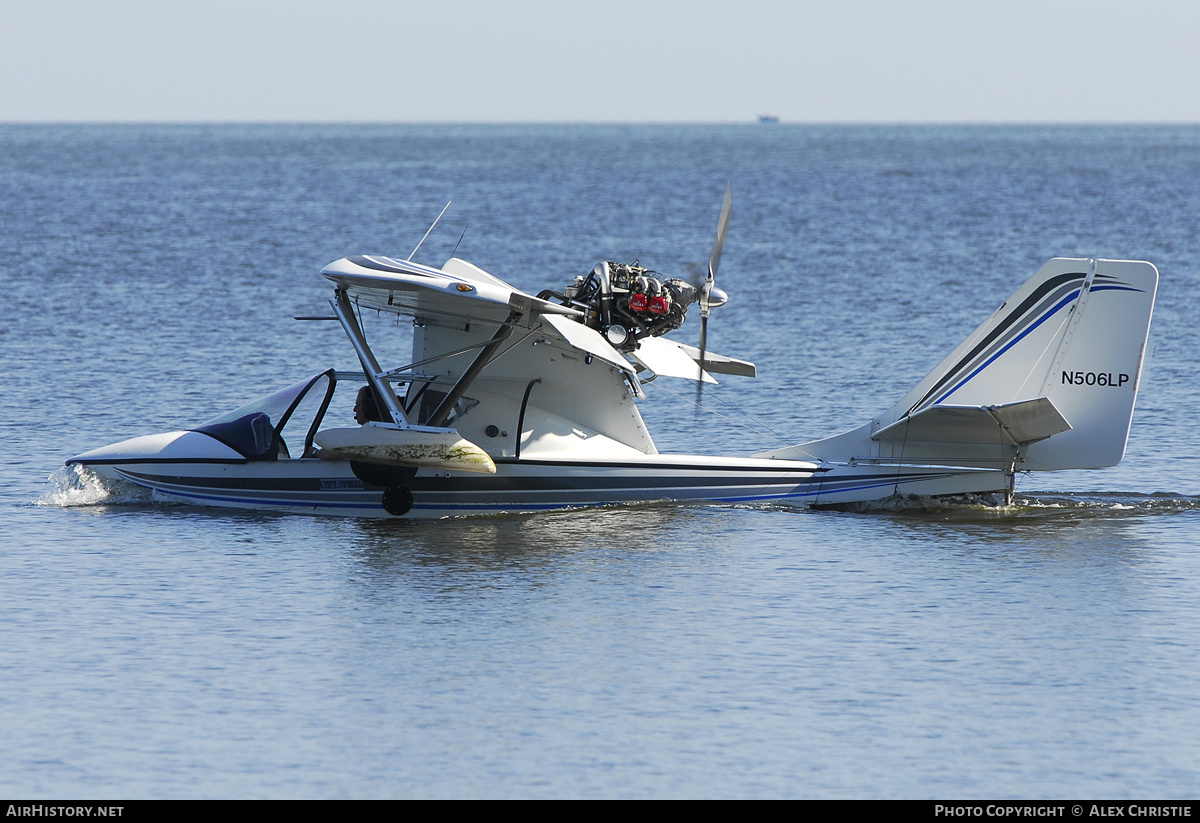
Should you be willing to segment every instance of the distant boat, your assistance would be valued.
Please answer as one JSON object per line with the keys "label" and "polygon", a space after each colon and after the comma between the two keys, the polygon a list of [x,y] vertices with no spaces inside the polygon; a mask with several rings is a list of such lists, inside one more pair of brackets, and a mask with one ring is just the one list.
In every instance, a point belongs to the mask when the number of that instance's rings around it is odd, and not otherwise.
{"label": "distant boat", "polygon": [[757,118],[760,124],[778,124],[780,121],[779,117],[774,115],[761,115]]}

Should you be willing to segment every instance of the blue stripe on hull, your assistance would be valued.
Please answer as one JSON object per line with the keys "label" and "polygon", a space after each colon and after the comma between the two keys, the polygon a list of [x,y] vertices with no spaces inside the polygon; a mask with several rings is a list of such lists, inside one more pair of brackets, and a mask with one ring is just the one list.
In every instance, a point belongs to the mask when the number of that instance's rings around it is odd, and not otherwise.
{"label": "blue stripe on hull", "polygon": [[[1001,473],[939,469],[889,471],[886,467],[830,470],[804,476],[804,471],[782,469],[777,472],[709,470],[711,475],[686,478],[636,466],[611,464],[612,470],[591,475],[578,473],[561,475],[417,477],[405,484],[413,494],[413,507],[405,516],[537,511],[660,501],[737,503],[742,502],[794,500],[823,505],[880,498],[923,485],[959,478],[961,489],[917,493],[944,493],[998,491],[1005,487]],[[143,463],[136,472],[130,467],[113,468],[124,480],[167,497],[202,505],[312,513],[391,517],[382,504],[383,488],[360,484],[362,488],[321,488],[320,478],[185,476],[175,473],[186,467],[174,463],[170,473],[157,474]],[[323,481],[327,484],[355,483],[355,481]],[[751,477],[752,473],[777,475],[773,477]]]}

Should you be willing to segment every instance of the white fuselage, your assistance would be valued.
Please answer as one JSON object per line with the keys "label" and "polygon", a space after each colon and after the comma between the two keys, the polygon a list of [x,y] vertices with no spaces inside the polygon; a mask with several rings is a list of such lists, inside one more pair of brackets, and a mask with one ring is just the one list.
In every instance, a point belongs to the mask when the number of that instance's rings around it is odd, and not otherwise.
{"label": "white fuselage", "polygon": [[[152,491],[157,497],[193,504],[335,515],[433,517],[474,514],[506,513],[660,501],[681,502],[793,501],[805,505],[831,505],[876,499],[898,493],[930,495],[1002,491],[1007,483],[1002,471],[877,465],[842,466],[785,459],[733,458],[661,454],[605,460],[589,459],[497,458],[495,474],[426,469],[398,470],[390,477],[387,469],[368,469],[364,481],[349,462],[302,458],[249,461],[230,454],[226,447],[197,432],[178,432],[137,439],[78,456],[71,460],[106,478],[128,482]],[[412,496],[405,511],[389,511],[387,492],[392,486],[402,487]]]}

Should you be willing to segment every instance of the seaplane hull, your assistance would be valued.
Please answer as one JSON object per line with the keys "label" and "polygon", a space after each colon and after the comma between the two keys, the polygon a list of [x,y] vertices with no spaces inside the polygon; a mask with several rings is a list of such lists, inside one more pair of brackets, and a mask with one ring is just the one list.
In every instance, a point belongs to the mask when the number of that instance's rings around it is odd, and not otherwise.
{"label": "seaplane hull", "polygon": [[[105,478],[121,481],[149,490],[157,500],[197,505],[296,513],[369,517],[439,518],[449,516],[517,513],[611,505],[653,503],[737,503],[788,502],[811,506],[827,506],[874,500],[898,494],[934,496],[952,494],[1003,492],[1009,482],[1002,471],[945,467],[851,466],[827,467],[791,460],[728,459],[673,455],[640,462],[608,462],[535,460],[497,461],[495,475],[420,469],[390,478],[369,468],[316,459],[281,459],[273,463],[169,461],[102,463],[78,458],[72,461]],[[355,467],[369,478],[356,476]]]}

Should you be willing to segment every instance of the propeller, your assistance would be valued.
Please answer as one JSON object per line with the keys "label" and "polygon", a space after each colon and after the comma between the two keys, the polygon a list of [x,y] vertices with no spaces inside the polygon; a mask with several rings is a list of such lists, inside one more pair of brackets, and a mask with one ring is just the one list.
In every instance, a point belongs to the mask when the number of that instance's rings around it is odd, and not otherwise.
{"label": "propeller", "polygon": [[[729,299],[726,292],[715,286],[715,276],[721,260],[731,211],[732,199],[731,182],[727,187],[721,211],[716,235],[708,266],[707,276],[701,286],[698,300],[701,316],[701,326],[699,346],[699,364],[702,376],[706,365],[706,351],[707,323],[711,308],[724,305]],[[697,382],[697,404],[699,404],[703,387],[703,379]]]}

